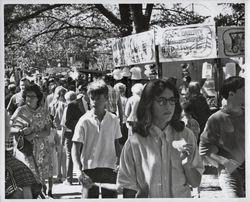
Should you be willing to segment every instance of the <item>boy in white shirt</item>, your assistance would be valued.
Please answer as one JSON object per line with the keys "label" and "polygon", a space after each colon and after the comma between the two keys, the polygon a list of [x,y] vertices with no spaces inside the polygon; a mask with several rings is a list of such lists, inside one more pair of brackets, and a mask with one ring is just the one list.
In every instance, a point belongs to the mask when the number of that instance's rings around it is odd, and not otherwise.
{"label": "boy in white shirt", "polygon": [[[88,85],[88,89],[87,92],[91,102],[92,109],[86,112],[79,120],[75,128],[74,134],[72,139],[73,143],[72,154],[73,161],[77,172],[77,176],[83,187],[83,193],[88,188],[88,198],[99,198],[99,187],[95,183],[116,183],[116,174],[114,171],[116,168],[117,162],[119,162],[120,150],[119,140],[118,139],[122,137],[119,121],[117,116],[105,110],[106,103],[108,99],[108,88],[103,80],[96,80]],[[117,198],[117,191],[102,188],[102,198]]]}

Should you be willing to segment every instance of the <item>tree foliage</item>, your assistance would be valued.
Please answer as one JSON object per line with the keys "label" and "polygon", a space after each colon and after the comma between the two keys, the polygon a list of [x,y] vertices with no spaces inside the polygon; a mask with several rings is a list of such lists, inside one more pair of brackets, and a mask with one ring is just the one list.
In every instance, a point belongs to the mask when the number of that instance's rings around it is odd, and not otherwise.
{"label": "tree foliage", "polygon": [[[122,37],[141,32],[146,31],[157,25],[161,27],[176,26],[200,23],[204,22],[209,16],[204,16],[188,10],[180,4],[172,4],[171,7],[164,4],[8,4],[4,5],[5,62],[6,67],[19,67],[23,68],[36,67],[56,67],[59,63],[63,66],[67,66],[69,62],[69,57],[73,55],[80,60],[94,64],[101,58],[102,62],[110,56],[110,52],[105,56],[104,52],[108,52],[105,48],[109,38]],[[229,7],[234,11],[232,15],[220,15],[215,19],[218,26],[223,25],[231,25],[233,24],[240,25],[244,24],[244,4],[224,4]],[[105,68],[101,64],[100,69]]]}
{"label": "tree foliage", "polygon": [[220,13],[218,16],[216,16],[214,20],[215,20],[216,24],[217,27],[222,26],[244,26],[245,24],[245,4],[241,3],[242,4],[236,3],[228,3],[224,4],[218,4],[225,7],[226,10],[231,9],[231,11],[229,14],[228,12],[225,14]]}

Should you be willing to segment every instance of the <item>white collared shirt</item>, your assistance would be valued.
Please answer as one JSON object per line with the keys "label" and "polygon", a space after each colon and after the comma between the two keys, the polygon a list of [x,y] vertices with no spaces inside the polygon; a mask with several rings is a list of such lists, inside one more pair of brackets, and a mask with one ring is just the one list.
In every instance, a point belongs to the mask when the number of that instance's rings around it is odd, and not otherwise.
{"label": "white collared shirt", "polygon": [[116,154],[114,141],[122,136],[120,128],[119,120],[118,120],[117,116],[107,111],[106,112],[101,122],[98,120],[92,109],[86,112],[79,120],[75,128],[74,134],[72,140],[72,141],[79,142],[83,143],[83,146],[81,156],[81,161],[84,169],[91,169],[99,167],[111,168],[114,169],[116,161]]}

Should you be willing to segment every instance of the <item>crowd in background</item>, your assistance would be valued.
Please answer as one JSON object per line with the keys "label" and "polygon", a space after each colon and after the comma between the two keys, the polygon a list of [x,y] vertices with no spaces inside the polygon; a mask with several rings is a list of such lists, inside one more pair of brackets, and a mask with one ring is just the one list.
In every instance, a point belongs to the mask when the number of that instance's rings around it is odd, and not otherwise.
{"label": "crowd in background", "polygon": [[[99,182],[116,184],[123,192],[123,197],[191,197],[191,189],[199,186],[204,167],[203,163],[216,165],[224,177],[222,184],[231,197],[244,197],[244,192],[242,180],[239,188],[228,185],[228,176],[232,174],[237,175],[244,170],[244,151],[239,151],[238,147],[232,145],[236,142],[240,148],[244,142],[243,109],[244,103],[236,103],[234,96],[223,109],[228,115],[222,114],[212,115],[205,98],[202,94],[199,82],[193,81],[189,75],[183,75],[183,84],[178,90],[175,78],[159,79],[141,82],[137,81],[131,88],[131,92],[127,93],[130,87],[123,83],[115,80],[109,76],[94,79],[91,83],[81,80],[77,82],[72,79],[60,80],[55,77],[47,78],[42,82],[36,83],[23,77],[18,83],[12,83],[5,78],[5,107],[10,119],[10,134],[6,140],[6,162],[11,162],[14,167],[22,162],[27,168],[32,172],[28,175],[30,180],[27,193],[31,192],[32,184],[40,184],[43,194],[53,197],[53,183],[73,184],[73,168],[77,169],[77,178],[88,191],[85,197],[92,198],[98,198],[100,189],[93,184]],[[237,93],[237,90],[243,88],[244,84],[241,78],[236,77],[224,90],[223,98],[229,100],[232,92]],[[26,155],[17,149],[19,138],[23,134],[33,145],[32,154]],[[102,198],[117,198],[117,193],[113,191],[102,189]],[[232,128],[226,126],[230,131],[224,131],[217,125],[216,120],[220,120],[224,116],[222,124],[233,123]],[[27,182],[21,180],[25,176],[26,170],[17,181],[18,186],[27,188]],[[225,137],[221,140],[218,136],[230,133],[230,144]],[[225,154],[222,161],[226,164],[220,165],[219,154]],[[235,131],[241,136],[240,140],[233,137]],[[234,148],[234,152],[229,152],[227,144]],[[35,196],[31,194],[25,194],[26,198]],[[100,139],[100,134],[105,137]],[[183,140],[184,144],[177,141]],[[169,145],[170,139],[173,144]],[[238,126],[234,124],[237,120]],[[216,155],[211,157],[211,153]],[[53,179],[54,174],[57,178]]]}

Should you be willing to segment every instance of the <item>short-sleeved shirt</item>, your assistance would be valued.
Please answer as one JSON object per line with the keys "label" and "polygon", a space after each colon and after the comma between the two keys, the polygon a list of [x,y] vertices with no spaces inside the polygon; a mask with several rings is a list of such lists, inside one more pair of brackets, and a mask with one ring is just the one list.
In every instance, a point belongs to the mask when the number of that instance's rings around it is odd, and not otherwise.
{"label": "short-sleeved shirt", "polygon": [[81,161],[84,169],[91,169],[99,167],[108,168],[114,169],[115,167],[116,160],[115,139],[118,139],[122,137],[119,121],[117,116],[107,111],[106,112],[101,122],[99,121],[94,113],[93,109],[88,111],[81,117],[76,125],[74,133],[72,140],[74,142],[79,142],[83,143],[83,146],[81,156]]}
{"label": "short-sleeved shirt", "polygon": [[172,142],[183,139],[188,143],[192,144],[194,151],[191,155],[189,160],[192,167],[196,168],[196,169],[201,175],[204,169],[201,158],[199,156],[196,139],[190,129],[186,128],[182,131],[178,132],[169,125],[163,131],[153,124],[149,131],[148,136],[144,137],[137,134],[130,136],[125,144],[120,157],[120,165],[117,182],[119,188],[131,189],[137,191],[145,186],[149,187],[149,198],[184,197],[191,197],[191,193],[180,157],[180,153],[173,146]]}

